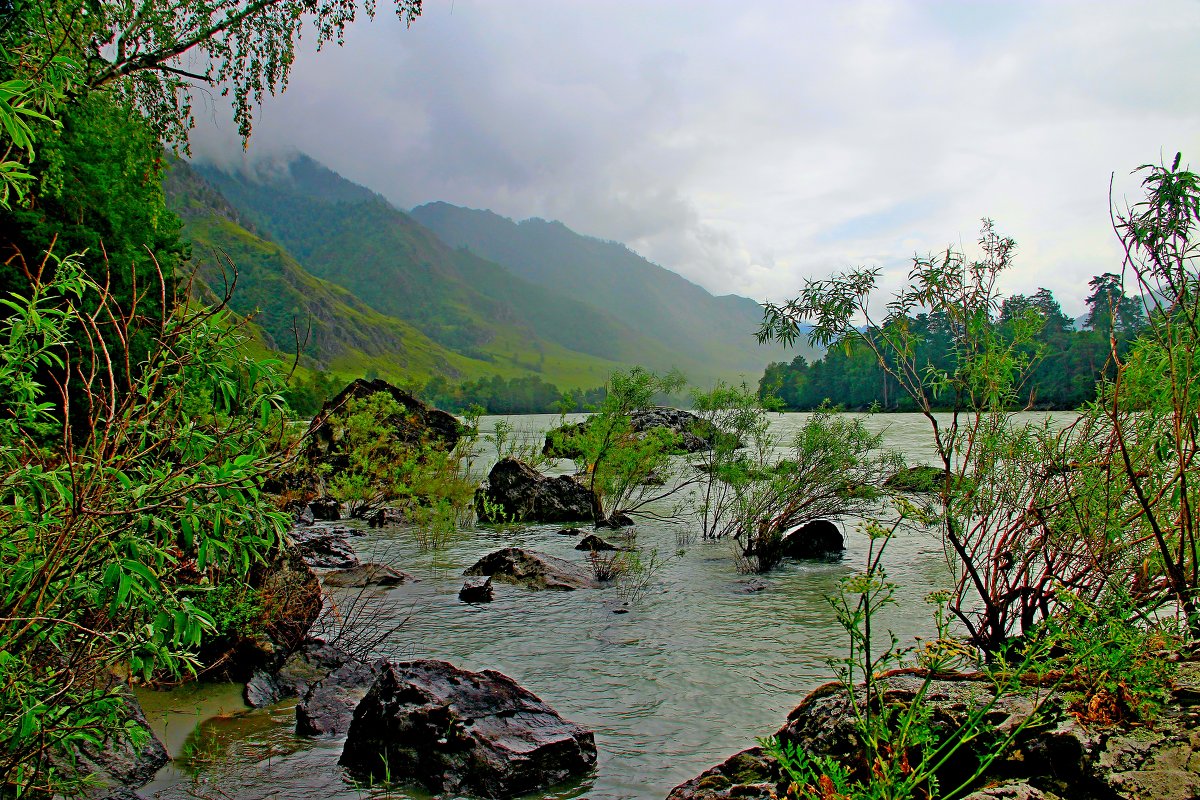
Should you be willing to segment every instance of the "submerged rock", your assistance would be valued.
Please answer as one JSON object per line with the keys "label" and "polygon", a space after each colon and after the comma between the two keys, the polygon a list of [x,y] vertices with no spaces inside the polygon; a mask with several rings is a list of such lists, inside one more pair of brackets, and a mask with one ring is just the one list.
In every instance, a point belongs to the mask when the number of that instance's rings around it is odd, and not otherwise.
{"label": "submerged rock", "polygon": [[608,542],[596,535],[590,534],[583,539],[575,546],[574,550],[587,551],[615,551],[623,549]]}
{"label": "submerged rock", "polygon": [[374,586],[388,587],[419,581],[415,577],[407,573],[397,570],[387,565],[375,563],[366,563],[358,566],[334,571],[325,575],[324,580],[325,585],[337,588],[364,588]]}
{"label": "submerged rock", "polygon": [[782,542],[783,554],[787,557],[800,560],[825,559],[840,555],[845,549],[844,537],[836,524],[828,520],[821,519],[807,523],[786,534]]}
{"label": "submerged rock", "polygon": [[570,590],[599,587],[598,583],[580,567],[568,561],[544,554],[510,546],[485,556],[463,573],[468,576],[490,576],[496,580],[523,586],[536,590]]}
{"label": "submerged rock", "polygon": [[467,579],[459,592],[458,597],[460,601],[468,603],[482,603],[491,602],[495,596],[491,577],[474,576]]}
{"label": "submerged rock", "polygon": [[429,660],[385,665],[353,715],[340,763],[356,774],[377,777],[419,781],[432,792],[496,798],[505,798],[544,789],[591,770],[597,761],[594,734],[560,717],[552,708],[504,674],[495,671],[467,672],[446,662]]}
{"label": "submerged rock", "polygon": [[594,519],[598,504],[591,490],[581,485],[569,476],[546,477],[518,459],[507,457],[494,465],[487,479],[478,489],[475,496],[476,513],[482,521],[490,523],[521,522],[568,522]]}

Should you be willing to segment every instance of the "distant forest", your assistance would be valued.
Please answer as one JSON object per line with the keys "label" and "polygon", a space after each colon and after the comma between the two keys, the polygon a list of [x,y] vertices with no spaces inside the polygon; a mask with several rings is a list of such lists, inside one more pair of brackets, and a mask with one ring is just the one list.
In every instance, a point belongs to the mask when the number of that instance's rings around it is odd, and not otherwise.
{"label": "distant forest", "polygon": [[[1124,353],[1146,321],[1142,301],[1123,293],[1120,276],[1107,272],[1092,279],[1083,329],[1078,329],[1072,319],[1065,314],[1051,292],[1043,287],[1031,296],[1017,294],[1005,300],[992,324],[1001,336],[1011,337],[1015,326],[1034,320],[1041,328],[1026,355],[1037,358],[1019,394],[1019,406],[1042,410],[1072,409],[1094,398],[1096,383],[1111,365],[1112,344],[1115,340],[1118,354]],[[759,383],[759,395],[779,398],[787,410],[812,410],[827,402],[847,409],[860,410],[875,407],[888,411],[916,410],[913,402],[886,373],[867,344],[857,341],[846,346],[831,346],[823,359],[811,363],[799,355],[789,363],[770,363]],[[945,321],[936,314],[921,314],[905,322],[920,338],[917,362],[953,371],[956,350]],[[934,398],[934,402],[952,403],[952,398]]]}

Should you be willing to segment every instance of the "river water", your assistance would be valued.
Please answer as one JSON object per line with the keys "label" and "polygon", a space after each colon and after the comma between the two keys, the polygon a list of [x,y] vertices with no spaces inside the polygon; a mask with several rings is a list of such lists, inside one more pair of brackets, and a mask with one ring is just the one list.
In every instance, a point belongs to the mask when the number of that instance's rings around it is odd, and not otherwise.
{"label": "river water", "polygon": [[[761,578],[767,588],[748,592],[747,577],[737,573],[730,541],[699,541],[694,520],[679,518],[672,521],[639,521],[634,531],[644,559],[653,551],[663,563],[640,600],[625,606],[614,589],[538,593],[498,582],[494,603],[472,607],[456,600],[464,570],[489,551],[514,544],[583,563],[576,537],[559,535],[560,525],[461,531],[442,549],[422,548],[412,530],[400,526],[370,531],[353,541],[363,560],[386,561],[420,579],[369,598],[386,618],[374,624],[398,627],[376,650],[396,659],[439,658],[468,669],[495,669],[510,675],[567,718],[595,731],[600,760],[593,776],[535,797],[611,799],[664,798],[672,787],[773,732],[804,695],[832,677],[828,660],[842,654],[846,641],[828,603],[842,578],[863,567],[867,542],[853,520],[842,521],[848,549],[837,563],[788,562]],[[151,798],[304,798],[346,800],[368,797],[425,798],[422,791],[358,786],[337,767],[342,741],[316,741],[295,737],[293,703],[250,712],[241,702],[240,686],[213,684],[140,694],[146,712],[175,760],[142,793]],[[949,583],[945,554],[936,534],[904,528],[889,543],[885,561],[889,578],[897,584],[897,601],[883,621],[903,642],[931,633],[930,610],[923,597]],[[917,414],[864,415],[865,424],[915,465],[935,459],[928,422]],[[515,436],[539,443],[557,415],[507,417]],[[806,419],[804,414],[772,415],[772,428],[785,439]],[[481,440],[480,469],[490,468],[494,455]],[[493,431],[498,417],[484,417],[481,432]],[[1018,414],[1023,421],[1040,422],[1046,414]],[[349,606],[349,595],[334,598]]]}

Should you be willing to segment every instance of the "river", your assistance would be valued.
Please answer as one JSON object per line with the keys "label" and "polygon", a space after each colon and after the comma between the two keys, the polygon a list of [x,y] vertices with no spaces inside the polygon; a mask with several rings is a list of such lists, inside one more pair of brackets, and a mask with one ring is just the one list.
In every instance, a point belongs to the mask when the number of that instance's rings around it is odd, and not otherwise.
{"label": "river", "polygon": [[[828,603],[842,578],[863,567],[867,541],[852,519],[843,522],[848,548],[838,563],[788,562],[763,577],[766,589],[747,592],[746,576],[737,574],[730,541],[693,541],[679,546],[697,526],[685,520],[637,522],[636,545],[664,560],[645,595],[623,614],[614,589],[537,593],[500,583],[491,604],[472,606],[457,601],[463,571],[485,553],[513,544],[581,562],[574,537],[557,535],[560,525],[539,525],[517,530],[461,530],[443,550],[422,549],[412,531],[400,526],[370,531],[353,541],[362,559],[389,562],[421,580],[371,597],[387,617],[374,624],[403,623],[377,650],[396,659],[440,658],[469,669],[494,668],[511,676],[567,718],[595,731],[599,755],[597,770],[585,780],[536,797],[618,800],[665,797],[672,787],[776,730],[805,693],[832,678],[828,660],[840,656],[846,642]],[[425,798],[422,791],[357,786],[337,766],[342,741],[316,741],[295,737],[292,703],[250,712],[241,702],[239,686],[203,683],[168,692],[140,692],[147,714],[174,759],[142,793],[148,798],[302,798],[346,800],[368,797]],[[940,539],[928,531],[903,529],[890,541],[885,561],[889,578],[897,584],[897,601],[883,621],[904,643],[932,631],[926,594],[947,585],[949,573]],[[914,464],[934,459],[929,423],[917,414],[864,415],[865,424]],[[557,415],[508,417],[516,435],[538,443]],[[786,439],[805,419],[804,414],[772,414],[772,428]],[[481,470],[494,461],[481,440]],[[498,417],[484,417],[481,432],[493,431]],[[1038,422],[1048,415],[1029,412],[1021,419]]]}

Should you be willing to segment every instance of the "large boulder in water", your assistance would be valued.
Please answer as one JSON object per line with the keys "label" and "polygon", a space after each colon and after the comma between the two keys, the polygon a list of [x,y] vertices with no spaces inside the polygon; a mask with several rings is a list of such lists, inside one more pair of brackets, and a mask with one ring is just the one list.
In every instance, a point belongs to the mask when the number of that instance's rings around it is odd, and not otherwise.
{"label": "large boulder in water", "polygon": [[568,522],[594,519],[597,514],[598,503],[593,492],[568,476],[546,477],[518,459],[506,457],[494,465],[487,479],[476,491],[475,500],[476,512],[481,521],[491,523],[514,522]]}
{"label": "large boulder in water", "polygon": [[326,464],[333,473],[348,467],[348,456],[341,444],[344,437],[347,421],[346,409],[351,400],[362,400],[380,392],[389,395],[402,410],[382,422],[391,432],[391,436],[395,444],[417,447],[428,445],[448,450],[454,447],[460,437],[459,422],[449,413],[430,407],[409,393],[381,379],[372,380],[356,379],[335,397],[325,403],[320,412],[313,419],[307,431],[305,456],[310,464]]}
{"label": "large boulder in water", "polygon": [[[700,418],[688,411],[665,407],[654,407],[632,411],[629,416],[630,429],[636,436],[657,428],[665,429],[675,434],[677,438],[675,452],[680,454],[698,452],[710,449],[711,443],[700,434],[702,427]],[[543,454],[557,458],[578,458],[583,454],[575,439],[583,433],[591,418],[582,422],[566,425],[548,432],[543,448]]]}
{"label": "large boulder in water", "polygon": [[372,777],[419,781],[432,792],[502,799],[545,789],[593,769],[597,756],[593,734],[558,715],[552,708],[504,674],[495,671],[469,672],[442,661],[429,660],[385,665],[353,715],[340,763],[356,774]]}
{"label": "large boulder in water", "polygon": [[123,788],[141,786],[153,779],[158,770],[171,760],[163,744],[154,733],[136,697],[124,686],[114,686],[109,689],[121,698],[125,720],[125,728],[110,730],[102,740],[95,744],[85,743],[75,748],[72,759],[65,763],[56,756],[51,759],[57,767],[66,771],[74,770],[81,776],[87,776],[94,785],[93,797],[107,794],[120,797]]}
{"label": "large boulder in water", "polygon": [[805,524],[788,533],[784,538],[782,545],[784,555],[790,558],[804,560],[836,558],[845,550],[844,537],[836,524],[828,520],[820,519]]}
{"label": "large boulder in water", "polygon": [[596,588],[600,585],[580,567],[568,561],[533,551],[510,547],[486,555],[463,573],[468,576],[490,576],[495,580],[523,586],[536,590],[571,590],[587,588]]}

